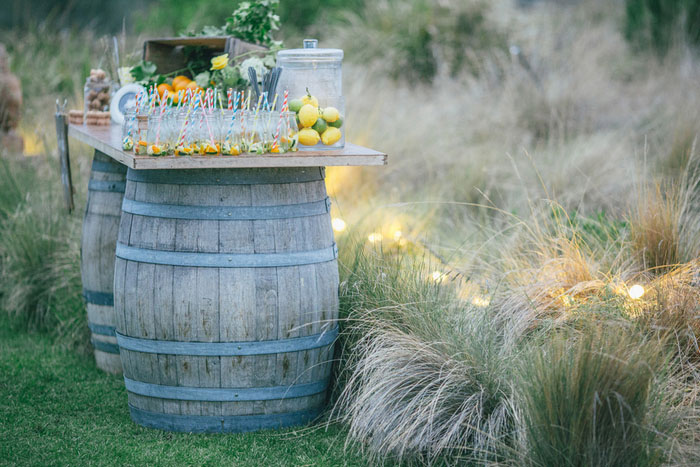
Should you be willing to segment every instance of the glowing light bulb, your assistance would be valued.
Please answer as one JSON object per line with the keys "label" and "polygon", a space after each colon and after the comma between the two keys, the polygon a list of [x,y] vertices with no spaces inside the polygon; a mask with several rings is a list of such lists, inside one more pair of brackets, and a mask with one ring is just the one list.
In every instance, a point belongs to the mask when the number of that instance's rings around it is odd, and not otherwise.
{"label": "glowing light bulb", "polygon": [[629,288],[628,295],[629,293],[630,298],[634,299],[638,299],[642,297],[645,292],[645,290],[642,285],[636,284]]}
{"label": "glowing light bulb", "polygon": [[396,230],[393,235],[393,237],[395,241],[399,241],[400,240],[402,236],[402,232],[400,230]]}
{"label": "glowing light bulb", "polygon": [[346,228],[346,224],[344,220],[340,218],[333,218],[332,221],[332,226],[333,230],[337,232],[341,232],[345,230]]}
{"label": "glowing light bulb", "polygon": [[369,242],[372,243],[381,242],[383,238],[382,234],[380,233],[375,233],[377,232],[369,234],[368,239]]}

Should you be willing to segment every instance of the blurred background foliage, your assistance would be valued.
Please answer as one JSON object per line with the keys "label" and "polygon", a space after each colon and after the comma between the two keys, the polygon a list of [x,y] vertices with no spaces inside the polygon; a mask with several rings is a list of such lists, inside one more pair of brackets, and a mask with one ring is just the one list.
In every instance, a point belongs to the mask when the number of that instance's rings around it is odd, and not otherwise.
{"label": "blurred background foliage", "polygon": [[673,45],[685,42],[696,47],[700,46],[700,0],[626,0],[626,12],[624,29],[627,39],[640,49],[651,49],[663,56]]}
{"label": "blurred background foliage", "polygon": [[[503,54],[509,47],[508,26],[500,23],[494,4],[483,0],[409,0],[310,0],[302,2],[281,0],[278,10],[282,26],[277,35],[291,47],[298,45],[302,37],[312,35],[322,40],[325,46],[344,47],[348,61],[359,63],[375,62],[375,71],[410,82],[431,82],[439,73],[455,76],[463,72],[474,75],[483,71],[483,56]],[[88,35],[93,39],[72,52],[75,56],[88,58],[87,48],[107,47],[95,42],[99,36],[121,34],[127,62],[135,62],[140,56],[139,40],[127,45],[126,37],[148,37],[176,35],[199,30],[206,25],[221,26],[241,2],[218,0],[118,0],[107,2],[95,2],[87,0],[10,0],[0,12],[0,38],[10,49],[23,47],[16,43],[25,31],[36,29],[44,33],[56,32],[63,36]],[[674,44],[684,43],[700,47],[700,0],[617,0],[625,7],[619,26],[625,37],[638,52],[650,51],[664,57]],[[69,73],[53,73],[45,86],[62,93],[74,88],[75,82]],[[521,0],[514,3],[522,8],[549,3],[552,8],[562,3],[579,3],[562,0]],[[83,76],[90,65],[86,64],[79,70]],[[23,68],[22,58],[13,68]]]}

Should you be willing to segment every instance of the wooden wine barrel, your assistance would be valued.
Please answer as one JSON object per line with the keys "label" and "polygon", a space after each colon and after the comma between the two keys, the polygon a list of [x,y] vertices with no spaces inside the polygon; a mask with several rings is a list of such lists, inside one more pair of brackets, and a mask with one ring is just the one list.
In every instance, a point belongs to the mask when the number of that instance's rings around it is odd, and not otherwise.
{"label": "wooden wine barrel", "polygon": [[303,424],[315,418],[323,408],[330,375],[334,339],[337,335],[338,270],[324,179],[324,168],[256,169],[129,170],[115,263],[115,307],[118,339],[132,419],[139,424],[160,429],[189,432],[240,432]]}
{"label": "wooden wine barrel", "polygon": [[122,369],[115,333],[113,289],[115,251],[121,212],[121,206],[125,187],[126,167],[100,152],[95,151],[88,188],[87,204],[83,223],[81,253],[81,270],[84,296],[87,303],[88,324],[92,334],[92,341],[97,366],[101,369],[113,373],[120,373]]}

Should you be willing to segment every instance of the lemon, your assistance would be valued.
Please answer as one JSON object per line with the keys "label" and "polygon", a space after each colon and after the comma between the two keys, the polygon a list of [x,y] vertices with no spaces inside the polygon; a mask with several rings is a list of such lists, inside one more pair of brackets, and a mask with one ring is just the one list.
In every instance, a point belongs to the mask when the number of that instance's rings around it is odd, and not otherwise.
{"label": "lemon", "polygon": [[304,105],[309,104],[317,108],[318,108],[319,103],[317,98],[311,95],[308,89],[308,88],[306,89],[307,93],[306,95],[300,98],[302,102]]}
{"label": "lemon", "polygon": [[308,146],[312,146],[317,144],[320,139],[318,132],[310,128],[305,128],[300,130],[298,134],[299,143]]}
{"label": "lemon", "polygon": [[299,111],[304,104],[303,100],[301,99],[293,99],[289,102],[288,106],[290,111],[295,112],[299,112]]}
{"label": "lemon", "polygon": [[320,134],[322,134],[327,130],[328,126],[325,120],[321,118],[318,118],[314,125],[311,127]]}
{"label": "lemon", "polygon": [[339,116],[337,120],[328,124],[330,127],[341,128],[343,124],[343,120],[342,116]]}
{"label": "lemon", "polygon": [[324,109],[323,108],[322,115],[323,119],[328,123],[332,123],[338,120],[340,117],[339,111],[336,108],[332,107],[328,107]]}
{"label": "lemon", "polygon": [[341,131],[338,128],[330,127],[322,134],[321,138],[324,145],[333,145],[341,139],[342,135]]}
{"label": "lemon", "polygon": [[311,127],[315,124],[318,119],[319,114],[317,108],[310,104],[303,105],[298,114],[299,120],[302,126],[307,128]]}

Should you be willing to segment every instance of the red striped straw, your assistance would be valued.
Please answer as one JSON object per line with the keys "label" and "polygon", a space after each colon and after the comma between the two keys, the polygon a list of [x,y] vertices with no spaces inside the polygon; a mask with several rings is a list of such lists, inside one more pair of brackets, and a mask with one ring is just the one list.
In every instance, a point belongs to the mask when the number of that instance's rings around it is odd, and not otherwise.
{"label": "red striped straw", "polygon": [[180,135],[178,141],[178,146],[183,146],[185,138],[186,132],[189,122],[190,115],[193,107],[193,102],[191,101],[188,106],[188,108],[183,125],[180,131]]}
{"label": "red striped straw", "polygon": [[282,122],[284,115],[287,110],[288,104],[288,90],[285,89],[283,102],[280,113],[280,116],[273,144],[273,148],[278,146]]}
{"label": "red striped straw", "polygon": [[227,93],[227,106],[228,110],[232,110],[233,109],[232,92],[233,90],[230,88],[228,88]]}

